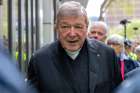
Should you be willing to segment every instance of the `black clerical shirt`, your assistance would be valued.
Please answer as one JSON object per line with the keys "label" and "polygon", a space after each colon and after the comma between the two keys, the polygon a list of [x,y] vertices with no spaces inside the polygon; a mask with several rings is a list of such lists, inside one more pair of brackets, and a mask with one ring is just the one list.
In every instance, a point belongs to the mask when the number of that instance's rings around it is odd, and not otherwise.
{"label": "black clerical shirt", "polygon": [[72,88],[73,88],[74,92],[75,93],[89,93],[89,68],[88,63],[89,65],[88,58],[88,53],[87,48],[85,43],[83,48],[81,48],[81,49],[78,56],[77,56],[75,60],[73,60],[70,56],[69,57],[65,51],[62,52],[63,58],[62,57],[63,61],[64,62],[62,62],[65,67],[65,71],[66,75],[65,75],[67,78],[67,80]]}

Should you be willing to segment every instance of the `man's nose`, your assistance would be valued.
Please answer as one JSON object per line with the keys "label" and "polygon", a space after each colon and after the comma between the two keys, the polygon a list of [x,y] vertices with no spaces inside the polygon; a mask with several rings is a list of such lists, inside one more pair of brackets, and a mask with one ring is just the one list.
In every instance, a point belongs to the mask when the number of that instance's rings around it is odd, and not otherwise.
{"label": "man's nose", "polygon": [[93,35],[96,37],[98,37],[98,33],[97,32]]}
{"label": "man's nose", "polygon": [[97,34],[99,33],[94,33],[93,37],[96,39],[97,39],[99,35]]}
{"label": "man's nose", "polygon": [[75,36],[76,35],[74,27],[72,26],[70,29],[70,33],[69,31],[70,36]]}

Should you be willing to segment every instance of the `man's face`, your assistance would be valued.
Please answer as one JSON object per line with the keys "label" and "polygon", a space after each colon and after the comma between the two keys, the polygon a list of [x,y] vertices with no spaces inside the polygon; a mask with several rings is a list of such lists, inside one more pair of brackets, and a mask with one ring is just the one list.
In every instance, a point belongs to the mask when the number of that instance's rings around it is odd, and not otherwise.
{"label": "man's face", "polygon": [[60,41],[63,48],[69,51],[73,51],[72,52],[77,50],[81,48],[82,47],[86,37],[87,37],[87,25],[85,19],[85,17],[81,16],[77,16],[79,17],[62,17],[60,18],[58,23],[57,26],[56,30],[58,31],[58,37]]}
{"label": "man's face", "polygon": [[99,26],[95,26],[91,28],[89,33],[88,34],[89,38],[93,38],[99,40],[99,41],[103,41],[104,42],[106,38],[106,34],[105,29],[101,26],[97,25]]}

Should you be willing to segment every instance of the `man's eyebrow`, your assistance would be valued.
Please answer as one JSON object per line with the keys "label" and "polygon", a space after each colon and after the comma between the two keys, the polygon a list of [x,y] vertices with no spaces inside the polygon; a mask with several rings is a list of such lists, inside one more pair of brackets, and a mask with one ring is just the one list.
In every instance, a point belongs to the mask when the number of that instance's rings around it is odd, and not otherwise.
{"label": "man's eyebrow", "polygon": [[60,22],[60,24],[69,24],[66,22],[62,22],[64,21]]}
{"label": "man's eyebrow", "polygon": [[77,23],[74,25],[82,25],[84,24]]}
{"label": "man's eyebrow", "polygon": [[[60,24],[65,24],[63,25],[67,24],[65,25],[70,25],[72,24],[70,24],[66,22],[60,22]],[[84,26],[82,25],[85,25],[80,23],[76,23],[72,25],[77,25]]]}

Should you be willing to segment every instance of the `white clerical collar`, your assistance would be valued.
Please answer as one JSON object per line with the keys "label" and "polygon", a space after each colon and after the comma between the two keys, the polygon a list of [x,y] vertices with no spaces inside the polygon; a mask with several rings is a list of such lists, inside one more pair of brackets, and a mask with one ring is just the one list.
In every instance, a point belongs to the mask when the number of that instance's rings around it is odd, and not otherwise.
{"label": "white clerical collar", "polygon": [[81,48],[78,50],[73,52],[66,50],[65,50],[68,55],[74,60],[75,60],[77,56],[78,56],[81,49]]}

